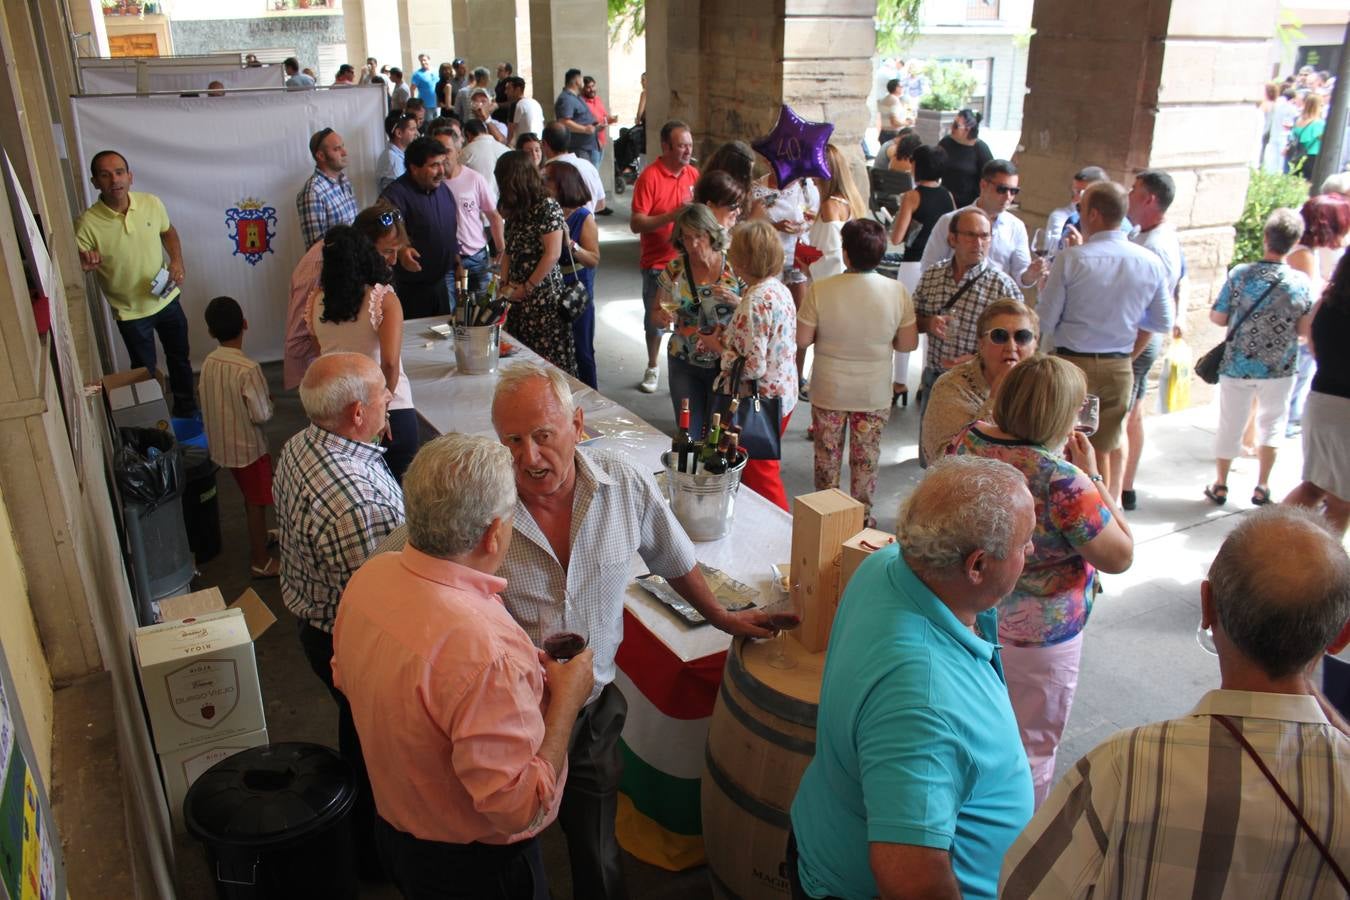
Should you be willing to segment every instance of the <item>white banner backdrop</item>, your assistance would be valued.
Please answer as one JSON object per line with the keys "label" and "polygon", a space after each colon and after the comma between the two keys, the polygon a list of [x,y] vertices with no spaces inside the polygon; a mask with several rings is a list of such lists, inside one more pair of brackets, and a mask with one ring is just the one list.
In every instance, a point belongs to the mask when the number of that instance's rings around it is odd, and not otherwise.
{"label": "white banner backdrop", "polygon": [[[169,68],[149,67],[147,90],[154,92],[166,91],[179,92],[205,92],[212,81],[220,81],[226,89],[284,88],[284,72],[281,66],[243,67],[237,65],[232,67],[210,66],[180,66]],[[135,64],[124,68],[100,67],[84,68],[81,73],[83,89],[86,94],[133,93],[137,91],[138,71]]]}
{"label": "white banner backdrop", "polygon": [[[381,130],[386,98],[379,85],[328,90],[237,93],[221,97],[114,97],[89,95],[72,97],[78,170],[88,172],[88,160],[102,149],[115,149],[126,157],[134,177],[133,190],[155,194],[162,200],[182,241],[186,277],[181,300],[189,322],[192,359],[197,366],[215,346],[202,319],[205,307],[215,296],[228,295],[239,301],[249,322],[244,349],[254,359],[266,361],[281,359],[291,271],[305,251],[294,199],[314,169],[308,146],[310,134],[329,126],[343,136],[348,155],[348,173],[360,208],[376,200],[376,166],[385,141]],[[121,337],[114,335],[109,344],[118,348],[120,368],[126,367]],[[85,180],[86,202],[96,202],[97,191]]]}

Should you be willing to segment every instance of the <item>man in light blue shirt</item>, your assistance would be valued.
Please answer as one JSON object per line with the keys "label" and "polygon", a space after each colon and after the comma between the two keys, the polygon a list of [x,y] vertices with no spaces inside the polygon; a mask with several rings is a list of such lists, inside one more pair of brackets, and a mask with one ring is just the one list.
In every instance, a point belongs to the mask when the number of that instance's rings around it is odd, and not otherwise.
{"label": "man in light blue shirt", "polygon": [[1153,333],[1168,333],[1173,323],[1173,307],[1164,267],[1157,254],[1130,242],[1120,228],[1128,207],[1128,193],[1124,187],[1110,180],[1090,184],[1079,201],[1085,243],[1058,253],[1040,295],[1037,309],[1043,333],[1042,348],[1055,347],[1055,352],[1085,371],[1089,393],[1099,397],[1099,427],[1091,437],[1102,473],[1113,496],[1120,497],[1123,469],[1120,448],[1122,426],[1133,387],[1132,359],[1146,349]]}
{"label": "man in light blue shirt", "polygon": [[901,508],[896,544],[871,554],[850,580],[831,631],[819,704],[815,754],[802,779],[792,806],[787,864],[795,897],[859,900],[900,895],[953,900],[995,897],[1002,857],[1031,816],[1034,802],[1030,772],[1009,698],[998,651],[996,603],[1011,590],[1022,572],[1035,523],[1034,504],[1023,475],[1004,462],[956,455],[937,462]]}

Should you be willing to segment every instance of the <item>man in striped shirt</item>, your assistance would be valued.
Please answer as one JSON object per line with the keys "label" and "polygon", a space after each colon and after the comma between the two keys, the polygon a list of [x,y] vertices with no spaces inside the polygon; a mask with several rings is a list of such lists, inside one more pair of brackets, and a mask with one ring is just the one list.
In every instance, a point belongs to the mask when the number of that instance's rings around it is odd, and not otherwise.
{"label": "man in striped shirt", "polygon": [[1226,539],[1201,586],[1202,624],[1212,629],[1221,673],[1221,689],[1207,693],[1188,716],[1120,732],[1085,756],[1059,784],[1004,858],[1001,898],[1158,897],[1253,898],[1263,897],[1343,898],[1350,892],[1344,873],[1350,869],[1350,729],[1313,686],[1311,675],[1324,651],[1350,638],[1350,558],[1314,515],[1296,508],[1274,506],[1249,514]]}

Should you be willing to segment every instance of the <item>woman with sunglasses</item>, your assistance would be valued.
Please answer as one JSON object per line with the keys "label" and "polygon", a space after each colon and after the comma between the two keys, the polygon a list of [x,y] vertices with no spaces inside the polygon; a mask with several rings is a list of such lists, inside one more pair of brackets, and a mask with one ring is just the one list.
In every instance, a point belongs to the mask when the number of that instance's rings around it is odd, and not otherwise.
{"label": "woman with sunglasses", "polygon": [[1094,451],[1085,434],[1074,429],[1086,394],[1086,380],[1080,369],[1058,357],[1037,355],[1018,363],[1004,378],[993,405],[993,422],[976,422],[961,437],[956,452],[1001,460],[1022,471],[1035,501],[1037,523],[1032,536],[1033,550],[1013,591],[998,604],[998,637],[1008,691],[1031,768],[1036,806],[1043,802],[1053,781],[1056,754],[1076,689],[1085,626],[1098,588],[1096,571],[1117,574],[1128,569],[1133,560],[1133,538],[1099,472]]}
{"label": "woman with sunglasses", "polygon": [[1039,318],[1032,309],[1016,299],[1003,298],[990,303],[977,320],[978,347],[974,356],[944,373],[934,384],[922,424],[925,458],[935,460],[952,449],[953,442],[967,426],[976,421],[989,418],[998,386],[1013,367],[1038,351]]}
{"label": "woman with sunglasses", "polygon": [[839,486],[845,435],[849,444],[850,494],[864,505],[868,525],[875,525],[870,503],[875,489],[881,437],[891,413],[890,392],[892,351],[912,351],[917,346],[918,336],[914,306],[902,284],[875,272],[887,245],[884,228],[872,219],[854,219],[843,225],[840,235],[846,272],[813,283],[799,313],[796,334],[799,352],[815,344],[811,413],[814,438],[814,483],[817,491]]}
{"label": "woman with sunglasses", "polygon": [[979,139],[980,114],[970,109],[962,109],[953,119],[949,134],[941,138],[939,145],[948,154],[943,182],[955,199],[957,209],[974,203],[979,194],[981,174],[985,165],[994,158],[992,152],[986,143]]}

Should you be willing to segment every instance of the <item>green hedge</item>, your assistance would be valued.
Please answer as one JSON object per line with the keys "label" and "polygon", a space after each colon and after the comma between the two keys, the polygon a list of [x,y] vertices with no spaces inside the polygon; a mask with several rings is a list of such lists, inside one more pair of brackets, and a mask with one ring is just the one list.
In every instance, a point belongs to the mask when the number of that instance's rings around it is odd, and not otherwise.
{"label": "green hedge", "polygon": [[1298,210],[1308,198],[1309,186],[1307,181],[1296,175],[1272,174],[1252,168],[1242,217],[1235,224],[1236,235],[1233,265],[1259,260],[1263,255],[1263,230],[1266,220],[1273,210],[1282,207]]}

